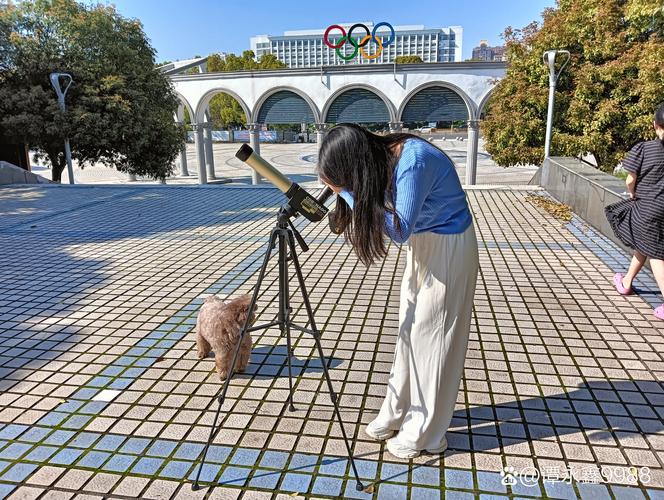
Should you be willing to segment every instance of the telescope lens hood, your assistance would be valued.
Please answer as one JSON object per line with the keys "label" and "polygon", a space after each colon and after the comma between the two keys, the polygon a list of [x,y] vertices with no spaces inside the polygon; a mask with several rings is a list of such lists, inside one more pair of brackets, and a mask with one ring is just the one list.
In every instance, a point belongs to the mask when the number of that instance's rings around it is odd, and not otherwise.
{"label": "telescope lens hood", "polygon": [[253,150],[248,144],[243,144],[240,149],[236,152],[236,157],[240,160],[244,162],[249,158],[254,151]]}

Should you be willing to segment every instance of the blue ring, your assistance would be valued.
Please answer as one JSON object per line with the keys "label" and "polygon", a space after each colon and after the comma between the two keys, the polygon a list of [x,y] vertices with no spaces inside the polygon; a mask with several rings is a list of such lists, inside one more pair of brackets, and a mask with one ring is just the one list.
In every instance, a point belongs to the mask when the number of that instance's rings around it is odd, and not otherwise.
{"label": "blue ring", "polygon": [[395,37],[395,31],[393,27],[390,23],[386,22],[381,22],[373,26],[374,27],[372,33],[372,38],[376,39],[376,33],[378,28],[383,26],[387,26],[391,30],[391,34],[389,40],[385,42],[383,42],[383,47],[385,47],[389,45],[394,41]]}

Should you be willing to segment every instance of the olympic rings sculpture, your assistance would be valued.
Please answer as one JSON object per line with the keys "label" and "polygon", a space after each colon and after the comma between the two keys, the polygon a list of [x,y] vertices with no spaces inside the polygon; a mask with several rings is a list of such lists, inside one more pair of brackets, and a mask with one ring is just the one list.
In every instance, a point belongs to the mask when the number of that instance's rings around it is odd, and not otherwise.
{"label": "olympic rings sculpture", "polygon": [[[375,25],[371,33],[367,26],[361,23],[357,23],[351,26],[347,33],[342,26],[336,24],[329,26],[324,33],[323,42],[330,48],[335,50],[338,57],[346,61],[348,61],[356,57],[359,51],[363,57],[369,60],[378,58],[381,54],[384,47],[389,46],[395,39],[395,31],[392,25],[386,22],[380,22]],[[382,26],[389,27],[391,34],[387,41],[383,42],[376,35],[377,30]],[[335,29],[341,31],[342,36],[337,44],[332,44],[329,39],[330,32]],[[373,39],[377,46],[377,51],[372,55],[368,54],[363,48]],[[341,52],[341,50],[347,41],[354,47],[353,52],[348,56]],[[362,29],[366,34],[358,43],[353,36],[353,32],[358,29]]]}

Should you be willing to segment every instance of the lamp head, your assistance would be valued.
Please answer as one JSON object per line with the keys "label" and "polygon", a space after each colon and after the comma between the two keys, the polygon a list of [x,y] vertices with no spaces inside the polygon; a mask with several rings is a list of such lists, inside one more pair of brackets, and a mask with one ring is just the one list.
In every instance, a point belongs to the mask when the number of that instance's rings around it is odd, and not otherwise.
{"label": "lamp head", "polygon": [[[58,98],[64,98],[73,80],[72,76],[67,73],[54,72],[50,74],[50,81],[58,96]],[[61,79],[63,79],[65,84],[63,89],[61,85]]]}
{"label": "lamp head", "polygon": [[[566,66],[570,59],[570,52],[567,50],[560,49],[558,50],[548,50],[543,53],[543,62],[548,66],[551,79],[557,80],[565,66]],[[557,73],[556,72],[555,62],[557,57],[559,54],[562,55],[564,60]]]}

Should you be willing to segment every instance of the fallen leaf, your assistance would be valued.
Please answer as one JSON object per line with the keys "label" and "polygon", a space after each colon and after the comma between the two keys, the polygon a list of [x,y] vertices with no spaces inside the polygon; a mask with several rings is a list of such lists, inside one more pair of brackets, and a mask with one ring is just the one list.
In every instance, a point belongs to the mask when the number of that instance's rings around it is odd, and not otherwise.
{"label": "fallen leaf", "polygon": [[297,492],[293,492],[288,495],[291,497],[296,497],[300,494]]}
{"label": "fallen leaf", "polygon": [[373,484],[369,484],[363,491],[367,493],[373,493],[374,491],[374,486]]}
{"label": "fallen leaf", "polygon": [[572,218],[572,213],[571,208],[569,205],[561,203],[544,196],[538,195],[528,195],[525,199],[532,204],[544,210],[555,218],[566,222],[570,222]]}
{"label": "fallen leaf", "polygon": [[158,357],[155,359],[155,363],[164,361],[166,359],[163,357]]}

